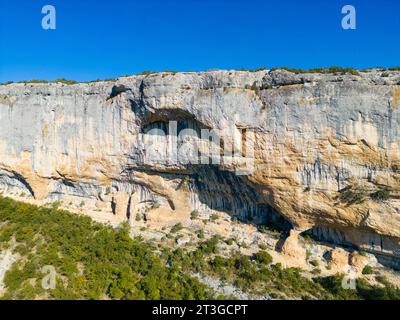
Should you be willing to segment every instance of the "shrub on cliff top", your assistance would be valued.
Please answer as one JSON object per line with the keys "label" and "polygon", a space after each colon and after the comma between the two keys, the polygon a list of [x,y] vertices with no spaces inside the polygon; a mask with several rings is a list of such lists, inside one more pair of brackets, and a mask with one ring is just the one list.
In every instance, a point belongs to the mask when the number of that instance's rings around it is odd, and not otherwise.
{"label": "shrub on cliff top", "polygon": [[159,73],[155,71],[143,71],[137,74],[138,75],[147,75],[145,76],[149,75]]}
{"label": "shrub on cliff top", "polygon": [[362,274],[366,275],[373,274],[374,272],[372,267],[368,265],[367,265],[363,268],[362,273]]}
{"label": "shrub on cliff top", "polygon": [[284,67],[276,68],[272,68],[271,71],[282,69],[283,70],[297,74],[306,73],[313,73],[334,74],[338,74],[336,73],[342,74],[346,74],[359,75],[359,71],[353,68],[345,68],[334,66],[330,66],[332,67],[322,68],[304,69],[300,69]]}

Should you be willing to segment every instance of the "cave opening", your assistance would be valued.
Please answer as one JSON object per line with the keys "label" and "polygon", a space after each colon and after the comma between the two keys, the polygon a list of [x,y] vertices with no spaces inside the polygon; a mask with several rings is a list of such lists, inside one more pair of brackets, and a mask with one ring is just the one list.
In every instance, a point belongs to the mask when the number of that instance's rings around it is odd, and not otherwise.
{"label": "cave opening", "polygon": [[292,228],[291,223],[275,209],[267,203],[251,184],[247,182],[244,178],[233,173],[233,172],[220,170],[217,165],[193,165],[188,168],[193,172],[191,182],[192,191],[196,194],[199,202],[207,205],[210,209],[228,213],[232,218],[244,223],[250,223],[255,225],[259,228],[265,228],[281,232],[286,232]]}
{"label": "cave opening", "polygon": [[[221,170],[218,161],[214,162],[214,155],[215,157],[214,150],[206,157],[198,151],[194,156],[198,156],[199,161],[184,163],[184,170],[191,176],[190,188],[196,199],[193,200],[194,207],[202,204],[211,209],[228,213],[232,218],[244,223],[250,223],[255,225],[260,228],[266,228],[281,232],[290,230],[292,227],[291,223],[269,204],[250,182],[246,180],[245,176],[236,175],[234,172]],[[161,138],[171,135],[177,135],[178,149],[182,142],[178,134],[185,130],[190,129],[197,138],[202,138],[202,129],[211,129],[198,121],[190,114],[185,111],[179,110],[163,110],[154,114],[150,114],[145,117],[142,123],[141,130],[142,134],[156,135],[161,137],[159,146],[163,143],[168,144],[168,140]],[[221,150],[224,150],[224,140],[211,134],[205,137],[210,142],[214,142],[218,139],[217,143]],[[241,138],[240,145],[246,144],[245,136],[247,131],[243,130]],[[170,122],[175,121],[177,127],[171,127]],[[203,159],[207,158],[207,163],[202,163]]]}

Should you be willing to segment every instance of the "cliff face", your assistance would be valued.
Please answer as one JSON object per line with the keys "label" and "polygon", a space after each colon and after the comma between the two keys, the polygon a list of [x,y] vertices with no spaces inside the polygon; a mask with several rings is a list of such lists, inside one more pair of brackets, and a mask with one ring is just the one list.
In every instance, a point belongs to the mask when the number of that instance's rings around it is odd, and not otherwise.
{"label": "cliff face", "polygon": [[297,74],[279,70],[254,72],[230,71],[214,71],[199,73],[162,73],[120,78],[116,81],[72,85],[54,84],[13,84],[0,86],[0,191],[15,198],[42,203],[59,200],[68,208],[86,211],[103,220],[120,221],[143,212],[149,224],[161,225],[188,219],[193,209],[205,212],[224,211],[242,220],[262,224],[282,218],[298,232],[309,230],[321,239],[363,247],[369,250],[395,256],[400,256],[400,73],[374,70],[357,75]]}

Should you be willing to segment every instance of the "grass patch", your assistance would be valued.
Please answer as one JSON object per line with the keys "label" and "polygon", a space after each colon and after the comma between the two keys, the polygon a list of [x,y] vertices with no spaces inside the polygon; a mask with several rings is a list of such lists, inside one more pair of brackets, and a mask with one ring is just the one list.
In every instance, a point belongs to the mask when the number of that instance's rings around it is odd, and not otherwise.
{"label": "grass patch", "polygon": [[[228,256],[219,255],[218,245],[222,238],[215,236],[200,243],[196,248],[189,250],[168,248],[164,245],[158,247],[139,238],[130,238],[128,224],[124,223],[115,229],[109,226],[94,222],[90,218],[47,207],[41,207],[20,203],[7,198],[0,197],[0,244],[3,249],[13,241],[17,243],[13,250],[20,253],[24,258],[15,263],[5,275],[6,292],[2,299],[211,299],[216,297],[214,293],[190,274],[197,272],[218,278],[237,287],[246,292],[259,295],[268,295],[277,298],[330,299],[400,299],[400,290],[392,285],[384,278],[378,279],[385,287],[370,286],[365,280],[356,280],[356,290],[347,290],[342,287],[343,276],[319,277],[316,267],[316,276],[313,280],[304,277],[301,270],[296,268],[285,269],[279,264],[272,264],[272,257],[265,251],[260,251],[250,257],[237,252]],[[52,265],[56,271],[56,289],[44,290],[41,286],[42,266]]]}

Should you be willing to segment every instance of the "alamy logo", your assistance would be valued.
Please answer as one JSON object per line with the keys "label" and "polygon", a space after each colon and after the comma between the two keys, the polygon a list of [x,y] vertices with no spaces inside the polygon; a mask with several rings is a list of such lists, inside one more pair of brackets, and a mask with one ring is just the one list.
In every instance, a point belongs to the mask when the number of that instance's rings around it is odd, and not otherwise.
{"label": "alamy logo", "polygon": [[354,6],[350,5],[344,5],[342,9],[341,13],[346,15],[342,18],[342,28],[345,30],[355,30],[356,28],[356,10]]}
{"label": "alamy logo", "polygon": [[42,7],[41,13],[45,15],[42,19],[41,25],[44,30],[55,30],[56,28],[56,10],[54,6],[50,5],[46,5]]}

